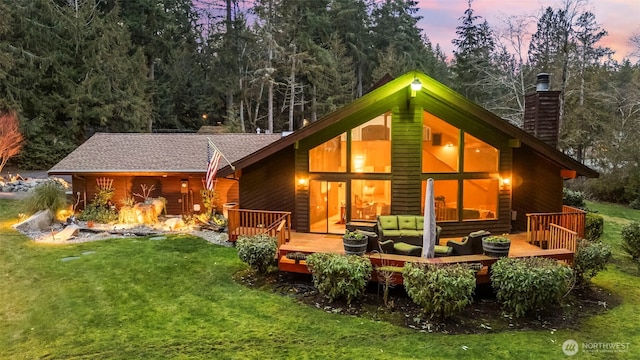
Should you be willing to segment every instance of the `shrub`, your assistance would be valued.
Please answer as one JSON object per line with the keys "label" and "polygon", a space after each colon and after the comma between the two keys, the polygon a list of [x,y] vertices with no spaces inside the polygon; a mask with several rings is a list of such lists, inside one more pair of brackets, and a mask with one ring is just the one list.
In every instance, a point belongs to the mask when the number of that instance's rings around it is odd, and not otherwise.
{"label": "shrub", "polygon": [[640,260],[640,222],[636,221],[629,224],[624,225],[621,231],[622,241],[623,239],[622,247],[624,251],[631,255],[632,259],[636,260]]}
{"label": "shrub", "polygon": [[567,291],[572,273],[571,269],[552,259],[531,257],[522,259],[510,258],[503,258],[497,261],[492,267],[491,281],[493,287],[496,291],[498,300],[504,308],[518,318],[530,312],[539,310],[559,302],[563,294]]}
{"label": "shrub", "polygon": [[637,198],[633,200],[629,205],[632,209],[639,210],[640,210],[640,198]]}
{"label": "shrub", "polygon": [[306,259],[307,265],[313,277],[313,282],[318,291],[332,301],[338,298],[346,298],[348,304],[363,295],[372,272],[372,265],[368,258],[358,256],[327,253],[316,253],[309,255]]}
{"label": "shrub", "polygon": [[579,239],[578,242],[574,262],[574,268],[576,279],[578,284],[586,284],[599,272],[605,269],[607,264],[612,259],[612,253],[609,245],[599,242],[595,242],[584,239]]}
{"label": "shrub", "polygon": [[599,241],[603,235],[604,227],[604,219],[601,215],[590,212],[586,212],[585,229],[585,239],[592,241]]}
{"label": "shrub", "polygon": [[476,281],[474,271],[467,265],[447,265],[443,266],[406,263],[404,269],[403,275],[405,288],[410,298],[417,304],[422,307],[425,312],[444,318],[449,317],[458,313],[465,307],[472,302],[472,296],[475,289]]}
{"label": "shrub", "polygon": [[567,188],[563,188],[563,204],[566,205],[575,207],[580,208],[585,208],[584,198],[585,199],[584,193],[579,191],[575,191]]}
{"label": "shrub", "polygon": [[27,214],[33,214],[39,211],[49,209],[55,214],[60,210],[67,208],[68,204],[66,197],[64,186],[57,181],[53,180],[48,180],[36,185],[21,202],[21,211]]}
{"label": "shrub", "polygon": [[84,221],[93,221],[97,223],[109,224],[118,221],[119,217],[118,212],[114,210],[109,207],[100,207],[90,204],[79,214],[78,219]]}
{"label": "shrub", "polygon": [[112,223],[118,220],[119,215],[112,203],[111,200],[114,194],[114,189],[110,188],[100,188],[98,187],[94,198],[78,216],[78,220],[89,221],[94,221],[100,223]]}
{"label": "shrub", "polygon": [[240,236],[236,242],[236,246],[240,260],[247,264],[259,273],[266,273],[269,265],[273,263],[274,261],[277,250],[277,238],[265,234],[259,234],[251,236]]}

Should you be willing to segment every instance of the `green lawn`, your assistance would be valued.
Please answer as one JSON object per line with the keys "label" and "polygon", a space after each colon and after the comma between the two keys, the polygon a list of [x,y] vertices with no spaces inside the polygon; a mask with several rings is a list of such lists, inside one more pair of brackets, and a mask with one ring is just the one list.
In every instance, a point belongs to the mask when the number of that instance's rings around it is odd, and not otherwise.
{"label": "green lawn", "polygon": [[603,315],[591,318],[577,331],[508,332],[477,335],[453,335],[421,333],[379,322],[341,315],[331,314],[297,303],[292,299],[261,290],[251,290],[233,282],[232,275],[245,267],[237,258],[235,249],[210,244],[201,239],[189,236],[172,236],[160,241],[141,238],[111,240],[73,245],[38,245],[9,227],[15,220],[15,202],[0,199],[0,359],[30,359],[35,358],[72,359],[270,359],[290,358],[301,359],[558,359],[565,358],[560,345],[569,338],[580,343],[629,343],[630,351],[611,354],[581,352],[572,358],[631,358],[640,352],[640,288],[637,269],[620,249],[620,227],[627,221],[640,218],[640,212],[614,206],[589,203],[589,207],[605,215],[605,240],[614,247],[615,263],[593,281],[623,297],[623,304]]}

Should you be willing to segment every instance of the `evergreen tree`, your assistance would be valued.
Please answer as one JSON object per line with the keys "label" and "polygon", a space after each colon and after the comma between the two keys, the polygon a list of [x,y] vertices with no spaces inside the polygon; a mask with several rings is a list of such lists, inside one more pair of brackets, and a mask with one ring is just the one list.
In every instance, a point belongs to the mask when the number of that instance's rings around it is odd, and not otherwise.
{"label": "evergreen tree", "polygon": [[355,71],[356,83],[353,96],[358,97],[362,97],[364,90],[364,84],[368,83],[372,80],[367,76],[371,65],[373,52],[371,51],[373,39],[369,31],[371,27],[371,20],[370,12],[373,5],[370,1],[364,0],[332,0],[329,6],[329,12],[334,33],[339,37],[346,47],[346,54],[350,59]]}
{"label": "evergreen tree", "polygon": [[[173,115],[167,112],[179,105],[175,100],[181,95],[168,92],[166,88],[171,87],[173,82],[187,82],[189,78],[171,78],[169,75],[173,66],[182,66],[171,62],[180,48],[187,48],[195,57],[197,46],[197,35],[195,31],[195,22],[197,17],[191,0],[122,0],[118,2],[120,9],[120,15],[130,32],[132,43],[137,47],[141,48],[145,57],[147,76],[150,81],[146,90],[153,97],[153,117],[148,120],[146,130],[150,132],[155,128],[176,126],[182,128],[176,121]],[[181,120],[194,114],[176,114]],[[158,65],[164,73],[158,75]],[[189,108],[198,106],[188,104]]]}
{"label": "evergreen tree", "polygon": [[144,91],[145,77],[141,53],[132,50],[127,30],[121,26],[113,8],[101,7],[99,1],[78,1],[77,6],[57,5],[47,0],[36,0],[24,5],[10,4],[10,24],[4,45],[13,50],[15,66],[9,70],[6,80],[0,83],[1,96],[18,109],[26,144],[19,158],[22,168],[45,168],[55,163],[83,141],[94,131],[139,131],[147,121],[150,111],[148,99]]}
{"label": "evergreen tree", "polygon": [[468,0],[468,7],[465,11],[464,16],[460,18],[462,25],[457,27],[456,33],[458,37],[451,42],[455,45],[454,56],[454,64],[452,70],[454,74],[454,88],[466,97],[475,102],[481,103],[491,96],[487,88],[487,73],[492,71],[491,57],[495,47],[495,43],[492,31],[486,21],[479,22],[483,17],[474,15],[474,11],[471,5],[472,0]]}

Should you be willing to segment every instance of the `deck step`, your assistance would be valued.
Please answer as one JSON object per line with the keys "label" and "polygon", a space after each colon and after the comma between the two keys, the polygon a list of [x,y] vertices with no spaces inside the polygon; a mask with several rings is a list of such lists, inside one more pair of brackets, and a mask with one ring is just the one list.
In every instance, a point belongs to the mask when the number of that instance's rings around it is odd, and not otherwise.
{"label": "deck step", "polygon": [[305,260],[300,260],[296,264],[296,260],[290,259],[285,256],[281,256],[278,262],[278,268],[282,271],[299,273],[310,274],[310,272],[307,267]]}

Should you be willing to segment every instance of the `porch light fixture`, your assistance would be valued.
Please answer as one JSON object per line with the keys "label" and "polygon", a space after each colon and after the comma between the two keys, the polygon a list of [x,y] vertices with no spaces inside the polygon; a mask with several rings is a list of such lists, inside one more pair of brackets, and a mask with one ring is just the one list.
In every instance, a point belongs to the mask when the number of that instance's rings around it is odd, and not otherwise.
{"label": "porch light fixture", "polygon": [[502,177],[500,178],[501,190],[508,190],[511,184],[511,179],[508,177]]}
{"label": "porch light fixture", "polygon": [[415,98],[418,91],[420,91],[422,88],[422,84],[419,79],[415,78],[414,79],[410,86],[411,92],[410,96],[411,98]]}
{"label": "porch light fixture", "polygon": [[302,177],[297,179],[297,189],[300,190],[308,190],[309,184],[308,179],[306,178],[302,178]]}

